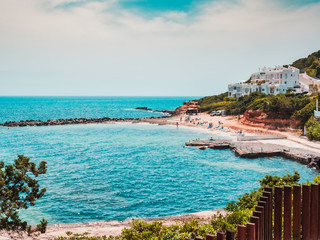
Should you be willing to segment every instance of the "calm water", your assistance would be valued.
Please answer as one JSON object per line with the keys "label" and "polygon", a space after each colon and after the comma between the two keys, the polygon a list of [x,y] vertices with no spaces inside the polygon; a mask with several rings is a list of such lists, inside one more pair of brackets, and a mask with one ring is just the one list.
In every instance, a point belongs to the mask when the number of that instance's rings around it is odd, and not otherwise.
{"label": "calm water", "polygon": [[118,118],[138,118],[154,116],[163,116],[163,113],[157,113],[140,110],[135,110],[136,107],[144,107],[146,106],[154,110],[173,110],[179,106],[185,101],[200,98],[198,97],[0,97],[0,123],[7,121],[34,120],[62,119],[69,118],[99,118],[103,117]]}
{"label": "calm water", "polygon": [[[101,220],[123,220],[128,218],[164,216],[181,214],[224,207],[227,202],[234,200],[245,192],[255,189],[259,185],[258,180],[267,174],[273,174],[282,175],[297,170],[301,175],[301,181],[311,180],[317,173],[295,162],[279,158],[243,159],[238,158],[229,150],[207,150],[203,151],[192,148],[184,148],[185,141],[197,138],[208,138],[213,135],[203,132],[199,132],[192,129],[170,126],[163,126],[125,123],[127,124],[100,124],[57,126],[17,128],[0,128],[0,159],[8,163],[13,161],[18,154],[24,154],[36,162],[43,160],[48,162],[48,173],[40,178],[41,186],[47,188],[47,194],[27,211],[22,216],[32,224],[37,223],[43,216],[51,223],[60,223],[94,221]],[[41,116],[49,116],[48,110],[39,108],[39,112],[33,113]],[[55,117],[62,112],[67,115],[65,110],[51,108],[52,113]],[[145,102],[136,106],[153,106]],[[4,115],[2,119],[9,119],[11,115]],[[153,108],[160,107],[160,103]],[[171,109],[177,107],[172,104]],[[168,99],[174,102],[179,100]],[[19,107],[20,112],[25,110]],[[69,104],[73,105],[70,99]],[[165,102],[165,98],[160,101]]]}

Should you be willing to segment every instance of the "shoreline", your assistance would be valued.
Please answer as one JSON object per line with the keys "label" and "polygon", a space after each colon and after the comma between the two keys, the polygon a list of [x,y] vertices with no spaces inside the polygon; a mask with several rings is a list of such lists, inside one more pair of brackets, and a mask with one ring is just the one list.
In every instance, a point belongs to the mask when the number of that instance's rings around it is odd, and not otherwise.
{"label": "shoreline", "polygon": [[[282,150],[275,153],[270,153],[271,151],[265,154],[257,154],[257,157],[279,156],[285,158],[291,158],[291,154],[281,151],[285,148],[294,148],[303,151],[301,152],[309,151],[313,153],[318,150],[320,151],[320,142],[310,141],[303,137],[299,136],[297,132],[281,131],[267,129],[255,126],[246,125],[234,116],[211,116],[205,113],[199,113],[201,114],[191,116],[184,114],[175,114],[171,116],[136,118],[112,118],[77,119],[66,119],[42,121],[37,121],[7,122],[3,124],[0,124],[0,127],[26,127],[49,126],[71,125],[104,124],[139,124],[164,125],[175,127],[190,129],[196,131],[200,131],[212,134],[212,137],[219,140],[230,140],[238,142],[239,130],[245,133],[245,137],[273,135],[280,136],[282,137],[278,139],[258,139],[250,142],[256,145],[266,145],[267,147],[272,144],[281,146]],[[296,156],[293,156],[293,160],[297,160],[304,165],[310,164],[312,162],[305,157],[300,158]],[[314,155],[319,163],[317,167],[312,163],[310,167],[316,167],[320,170],[320,154],[315,153]],[[244,157],[255,157],[249,152],[237,154]],[[236,153],[232,147],[227,147]],[[223,129],[219,128],[221,122]],[[240,142],[245,143],[246,139]],[[188,121],[184,120],[188,117]],[[211,128],[207,127],[211,124]]]}
{"label": "shoreline", "polygon": [[[49,224],[48,224],[46,233],[42,234],[38,232],[34,233],[29,237],[26,232],[8,232],[4,230],[0,231],[0,240],[18,239],[31,240],[52,240],[58,237],[62,236],[66,237],[68,231],[77,234],[81,234],[86,232],[90,233],[90,236],[118,236],[124,228],[129,228],[131,223],[132,219],[127,219],[123,221],[118,221],[114,220],[108,221],[81,222],[77,223]],[[161,221],[164,225],[169,226],[181,222],[189,221],[193,220],[197,220],[202,223],[208,223],[214,215],[219,212],[223,214],[226,212],[222,209],[217,209],[213,210],[209,210],[186,214],[169,216],[162,217],[144,218],[138,219],[149,223],[155,221]]]}

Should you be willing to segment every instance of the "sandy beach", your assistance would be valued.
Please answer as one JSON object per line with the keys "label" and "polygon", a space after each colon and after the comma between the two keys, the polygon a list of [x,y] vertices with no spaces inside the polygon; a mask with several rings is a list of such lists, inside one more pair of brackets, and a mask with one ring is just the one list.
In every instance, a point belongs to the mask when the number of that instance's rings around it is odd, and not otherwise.
{"label": "sandy beach", "polygon": [[[45,234],[33,233],[30,237],[26,233],[8,232],[4,231],[0,231],[0,240],[6,240],[13,239],[18,240],[22,239],[29,240],[49,240],[54,239],[60,236],[67,236],[66,232],[70,231],[73,233],[81,234],[87,232],[91,234],[91,236],[115,236],[120,235],[122,230],[125,228],[129,228],[131,220],[126,220],[122,222],[118,221],[103,221],[83,223],[57,224],[48,225],[47,230]],[[186,221],[197,220],[203,223],[208,223],[213,216],[219,212],[223,213],[225,211],[220,209],[217,210],[211,210],[188,214],[183,215],[162,217],[153,218],[149,218],[141,219],[147,222],[160,221],[165,225],[169,226],[178,222],[182,222]]]}
{"label": "sandy beach", "polygon": [[[207,114],[200,114],[192,116],[179,115],[168,118],[142,119],[131,122],[137,124],[145,124],[172,125],[178,127],[186,127],[195,129],[197,131],[206,131],[211,133],[221,139],[227,139],[236,140],[240,130],[248,136],[259,135],[272,135],[272,134],[285,136],[287,139],[260,140],[255,142],[278,144],[277,145],[285,147],[294,147],[312,151],[320,151],[320,143],[306,140],[306,137],[302,137],[296,132],[284,132],[243,125],[236,117],[228,116],[211,116]],[[20,235],[16,233],[0,232],[0,240],[9,239],[53,239],[59,236],[66,236],[66,232],[70,231],[74,233],[81,233],[88,232],[93,236],[100,236],[104,235],[109,236],[115,236],[120,234],[122,229],[129,227],[130,220],[126,220],[122,222],[116,221],[106,221],[82,223],[62,224],[56,224],[48,225],[47,232],[44,234],[33,234],[32,236],[28,236],[25,234]],[[197,219],[203,222],[208,222],[210,219],[218,210],[209,210],[209,211],[187,214],[185,215],[143,219],[144,220],[149,222],[157,220],[169,225],[179,221],[188,221],[192,219]],[[209,124],[212,124],[212,127],[208,128]]]}
{"label": "sandy beach", "polygon": [[[186,115],[182,115],[174,116],[166,120],[161,124],[166,124],[177,125],[178,122],[178,127],[191,127],[208,131],[213,134],[219,136],[220,139],[224,137],[229,139],[236,140],[240,130],[245,132],[245,135],[278,135],[285,136],[287,139],[267,140],[259,140],[259,142],[264,143],[271,143],[280,145],[300,148],[313,151],[320,151],[320,143],[315,141],[309,141],[306,136],[301,136],[300,137],[301,133],[294,131],[281,131],[271,130],[259,127],[255,127],[242,124],[235,116],[211,116],[205,113],[200,114],[191,116],[189,120],[185,122]],[[214,127],[208,128],[210,121]],[[219,122],[222,123],[219,128]],[[221,125],[223,125],[223,129],[221,129]]]}

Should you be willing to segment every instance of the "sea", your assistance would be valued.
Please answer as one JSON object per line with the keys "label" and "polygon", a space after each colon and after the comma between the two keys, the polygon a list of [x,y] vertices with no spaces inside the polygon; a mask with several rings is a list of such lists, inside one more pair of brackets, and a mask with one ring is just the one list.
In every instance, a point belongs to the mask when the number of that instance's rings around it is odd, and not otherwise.
{"label": "sea", "polygon": [[[226,207],[227,202],[234,201],[243,194],[259,187],[259,180],[266,175],[281,175],[298,171],[301,176],[300,182],[312,180],[318,173],[296,162],[278,157],[252,159],[238,158],[230,150],[202,150],[184,147],[186,141],[201,138],[222,138],[217,131],[210,133],[204,130],[175,126],[125,123],[111,124],[94,124],[9,128],[0,126],[0,160],[10,165],[21,153],[37,163],[46,160],[48,169],[46,174],[38,177],[40,185],[47,190],[43,198],[37,200],[36,204],[21,212],[21,217],[30,224],[37,224],[44,217],[50,224],[116,220],[177,215]],[[101,117],[120,118],[137,118],[155,116],[162,116],[165,114],[134,109],[138,107],[146,107],[156,110],[174,110],[185,101],[199,98],[197,97],[0,97],[0,123],[8,121],[58,119],[65,118],[97,118]]]}

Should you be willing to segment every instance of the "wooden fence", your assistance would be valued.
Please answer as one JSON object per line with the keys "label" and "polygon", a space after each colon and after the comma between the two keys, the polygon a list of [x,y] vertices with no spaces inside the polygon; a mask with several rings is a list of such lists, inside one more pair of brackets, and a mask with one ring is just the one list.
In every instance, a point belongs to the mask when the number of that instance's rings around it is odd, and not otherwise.
{"label": "wooden fence", "polygon": [[237,226],[237,234],[233,231],[229,230],[225,233],[218,233],[217,236],[207,235],[206,238],[198,237],[194,240],[233,240],[237,238],[239,240],[309,240],[320,240],[320,186],[316,184],[311,184],[313,185],[275,187],[273,193],[272,188],[267,187],[260,198],[251,218],[249,223],[245,226],[241,225]]}

